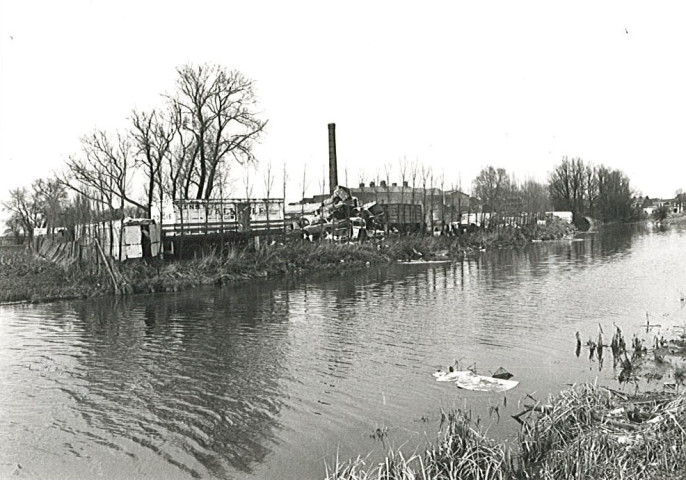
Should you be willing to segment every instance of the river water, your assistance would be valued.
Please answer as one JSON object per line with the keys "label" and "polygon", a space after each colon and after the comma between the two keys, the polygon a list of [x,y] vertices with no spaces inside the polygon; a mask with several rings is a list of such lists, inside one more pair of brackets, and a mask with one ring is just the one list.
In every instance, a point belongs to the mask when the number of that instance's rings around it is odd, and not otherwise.
{"label": "river water", "polygon": [[[0,478],[138,478],[323,479],[326,466],[362,454],[371,465],[390,448],[401,447],[405,453],[421,452],[437,434],[442,409],[468,408],[492,436],[507,442],[516,439],[517,424],[510,418],[530,396],[542,400],[573,382],[592,380],[617,388],[634,388],[618,383],[609,352],[602,364],[584,352],[575,356],[575,332],[580,331],[584,341],[602,329],[608,342],[616,323],[629,339],[635,333],[650,341],[653,335],[686,323],[686,310],[679,298],[686,290],[686,229],[675,228],[662,232],[631,227],[587,235],[576,241],[543,242],[522,249],[484,252],[477,258],[455,263],[392,266],[330,276],[257,282],[178,293],[25,306],[0,306]],[[455,360],[486,375],[503,365],[521,384],[504,395],[459,390],[451,383],[435,382],[431,373]],[[662,328],[645,332],[646,315]]]}

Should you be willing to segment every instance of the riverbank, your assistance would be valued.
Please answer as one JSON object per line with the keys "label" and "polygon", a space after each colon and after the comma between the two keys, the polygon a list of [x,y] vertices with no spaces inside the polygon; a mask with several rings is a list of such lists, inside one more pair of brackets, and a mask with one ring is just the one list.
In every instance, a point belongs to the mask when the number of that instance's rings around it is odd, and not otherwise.
{"label": "riverbank", "polygon": [[616,479],[651,479],[674,480],[682,478],[686,467],[686,395],[673,393],[651,393],[629,395],[593,384],[580,384],[572,387],[549,399],[547,403],[531,402],[517,418],[522,424],[518,452],[488,438],[468,414],[458,411],[442,414],[440,433],[423,453],[405,457],[401,451],[392,451],[379,465],[367,466],[362,457],[346,462],[340,462],[328,469],[326,480],[352,480],[376,478],[441,480],[446,479],[536,479],[547,480],[571,478]]}
{"label": "riverbank", "polygon": [[[212,284],[223,284],[250,279],[305,274],[317,271],[329,271],[334,272],[385,264],[397,261],[444,259],[453,260],[475,255],[487,250],[522,246],[532,241],[559,239],[575,234],[575,228],[562,222],[552,222],[532,229],[503,228],[493,232],[478,232],[456,236],[425,236],[393,237],[361,243],[304,242],[298,241],[284,244],[264,245],[258,248],[235,246],[230,247],[221,254],[207,255],[195,259],[171,261],[157,259],[125,262],[118,267],[134,293],[172,292]],[[63,266],[52,263],[20,248],[1,248],[0,253],[0,303],[21,302],[34,303],[112,294],[111,283],[104,268],[99,270],[92,265],[73,265]]]}

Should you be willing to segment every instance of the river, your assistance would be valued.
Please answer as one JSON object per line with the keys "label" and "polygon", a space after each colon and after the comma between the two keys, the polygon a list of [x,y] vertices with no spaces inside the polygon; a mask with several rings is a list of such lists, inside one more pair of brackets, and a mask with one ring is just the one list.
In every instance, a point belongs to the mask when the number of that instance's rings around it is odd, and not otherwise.
{"label": "river", "polygon": [[[630,226],[603,233],[588,234],[575,241],[542,242],[521,249],[484,252],[476,258],[454,263],[401,265],[306,278],[261,281],[175,293],[0,308],[0,477],[49,479],[132,478],[322,479],[327,465],[362,454],[373,465],[389,448],[400,447],[407,453],[420,452],[437,436],[442,409],[467,408],[493,438],[514,442],[518,425],[510,418],[530,396],[542,400],[573,382],[596,381],[617,388],[634,388],[618,383],[609,352],[604,363],[589,359],[587,351],[575,356],[575,332],[580,331],[584,341],[602,329],[608,343],[616,324],[628,339],[635,333],[649,341],[666,328],[686,324],[686,308],[679,298],[686,290],[686,229],[674,227],[664,232]],[[503,365],[521,384],[503,395],[460,390],[450,383],[435,382],[431,373],[456,361],[486,374]],[[646,315],[663,328],[645,332]]]}

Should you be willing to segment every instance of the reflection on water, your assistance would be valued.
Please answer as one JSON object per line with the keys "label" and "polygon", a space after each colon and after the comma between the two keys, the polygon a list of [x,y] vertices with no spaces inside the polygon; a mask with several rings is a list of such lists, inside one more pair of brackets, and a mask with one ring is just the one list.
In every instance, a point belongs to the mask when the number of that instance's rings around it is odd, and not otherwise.
{"label": "reflection on water", "polygon": [[[401,265],[330,277],[259,282],[180,293],[44,305],[0,308],[0,476],[16,474],[31,478],[323,478],[325,462],[369,453],[372,460],[392,445],[420,446],[436,434],[440,408],[467,407],[483,418],[493,435],[506,439],[515,436],[516,424],[507,420],[527,393],[541,399],[571,382],[589,380],[617,383],[617,370],[604,364],[602,349],[585,356],[586,340],[619,327],[628,335],[639,331],[647,310],[666,326],[686,323],[686,309],[680,308],[679,291],[686,290],[685,232],[679,231],[640,233],[623,228],[608,234],[589,234],[581,241],[540,243],[523,249],[488,252],[475,259],[453,264]],[[487,374],[504,365],[521,384],[505,395],[468,392],[432,380],[431,372],[456,360]],[[386,432],[384,445],[373,439],[377,431]],[[574,339],[578,330],[584,347]]]}

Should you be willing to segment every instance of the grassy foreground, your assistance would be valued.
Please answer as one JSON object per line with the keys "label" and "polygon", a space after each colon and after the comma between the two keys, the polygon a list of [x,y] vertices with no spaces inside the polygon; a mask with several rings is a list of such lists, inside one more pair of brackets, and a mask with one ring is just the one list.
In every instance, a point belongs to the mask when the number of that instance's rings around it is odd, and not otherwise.
{"label": "grassy foreground", "polygon": [[406,458],[400,451],[391,452],[379,465],[367,466],[361,458],[337,464],[328,470],[326,480],[351,480],[384,479],[390,480],[495,479],[636,479],[682,479],[686,470],[686,395],[673,393],[630,396],[591,384],[582,384],[573,387],[550,399],[549,403],[526,406],[525,415],[518,417],[522,423],[519,452],[513,452],[507,447],[488,439],[463,412],[447,413],[438,438],[423,454]]}
{"label": "grassy foreground", "polygon": [[50,262],[33,254],[22,247],[0,247],[0,303],[23,302],[44,302],[62,299],[86,297],[105,294],[111,291],[107,278],[90,268],[77,265],[64,266]]}
{"label": "grassy foreground", "polygon": [[[124,262],[118,266],[134,293],[177,291],[209,284],[223,284],[247,279],[300,274],[317,271],[337,271],[389,263],[399,260],[413,260],[437,258],[456,259],[490,249],[524,245],[531,240],[560,238],[570,232],[569,227],[553,223],[530,232],[520,229],[500,229],[496,232],[480,232],[453,237],[448,236],[434,237],[424,236],[391,238],[361,243],[304,242],[298,241],[285,244],[265,245],[259,248],[230,246],[223,252],[188,260],[168,261],[157,259],[150,261],[136,260]],[[37,302],[88,297],[112,293],[112,285],[105,269],[92,265],[75,264],[63,265],[54,264],[23,249],[2,247],[0,251],[0,303],[15,302]]]}

